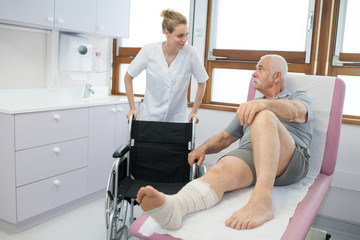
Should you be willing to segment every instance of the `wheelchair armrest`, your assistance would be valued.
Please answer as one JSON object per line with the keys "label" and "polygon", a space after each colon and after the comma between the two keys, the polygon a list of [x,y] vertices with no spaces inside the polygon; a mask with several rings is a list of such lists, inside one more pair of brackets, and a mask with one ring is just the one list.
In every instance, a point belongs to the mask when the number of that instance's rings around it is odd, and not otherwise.
{"label": "wheelchair armrest", "polygon": [[130,149],[131,148],[127,145],[121,145],[113,154],[113,158],[120,158],[124,156]]}

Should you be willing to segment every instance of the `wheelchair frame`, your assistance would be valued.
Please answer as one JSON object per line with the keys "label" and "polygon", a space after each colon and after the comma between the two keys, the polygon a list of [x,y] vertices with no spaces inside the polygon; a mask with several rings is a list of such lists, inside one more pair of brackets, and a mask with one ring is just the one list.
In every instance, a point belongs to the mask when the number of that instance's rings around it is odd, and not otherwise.
{"label": "wheelchair frame", "polygon": [[[127,225],[127,220],[129,221],[129,226],[135,221],[134,214],[134,208],[136,201],[136,199],[131,198],[130,202],[119,194],[119,172],[121,167],[126,167],[126,176],[133,178],[130,173],[130,150],[132,146],[131,139],[131,132],[133,120],[133,115],[131,115],[129,119],[129,123],[127,140],[127,144],[121,146],[114,152],[113,157],[117,159],[114,162],[108,178],[105,200],[105,217],[107,232],[107,239],[110,240],[129,239],[129,229]],[[190,169],[190,176],[189,181],[193,180],[198,177],[203,175],[206,171],[205,166],[198,166],[195,162]],[[191,142],[188,143],[188,150],[193,151],[195,147],[195,127],[196,121],[194,117],[192,120],[192,129]],[[127,218],[127,212],[130,203],[130,213],[129,220]]]}

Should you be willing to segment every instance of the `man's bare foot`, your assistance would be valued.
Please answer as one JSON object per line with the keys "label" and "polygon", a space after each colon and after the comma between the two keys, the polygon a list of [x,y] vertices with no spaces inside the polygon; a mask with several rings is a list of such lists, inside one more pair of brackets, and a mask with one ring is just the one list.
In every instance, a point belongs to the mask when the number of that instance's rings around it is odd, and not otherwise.
{"label": "man's bare foot", "polygon": [[157,190],[150,186],[146,186],[139,189],[137,196],[137,201],[140,205],[143,211],[149,211],[157,208],[165,204],[165,195]]}
{"label": "man's bare foot", "polygon": [[270,220],[273,218],[272,199],[270,195],[270,198],[266,197],[265,199],[257,199],[252,197],[246,205],[241,209],[236,212],[225,222],[226,226],[236,229],[240,230],[241,229],[250,229],[255,228],[261,225],[265,222]]}

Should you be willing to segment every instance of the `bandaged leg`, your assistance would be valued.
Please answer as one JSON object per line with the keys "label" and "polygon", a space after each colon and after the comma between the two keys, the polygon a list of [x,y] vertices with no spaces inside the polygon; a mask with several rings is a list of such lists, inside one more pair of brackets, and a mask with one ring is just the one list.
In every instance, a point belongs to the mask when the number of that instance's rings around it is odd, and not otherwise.
{"label": "bandaged leg", "polygon": [[192,181],[182,188],[177,194],[173,195],[165,195],[166,199],[165,204],[155,209],[148,211],[144,212],[149,215],[155,219],[163,228],[168,229],[177,229],[181,226],[182,218],[186,215],[191,213],[209,208],[215,205],[219,201],[214,191],[210,188],[209,184],[197,179]]}

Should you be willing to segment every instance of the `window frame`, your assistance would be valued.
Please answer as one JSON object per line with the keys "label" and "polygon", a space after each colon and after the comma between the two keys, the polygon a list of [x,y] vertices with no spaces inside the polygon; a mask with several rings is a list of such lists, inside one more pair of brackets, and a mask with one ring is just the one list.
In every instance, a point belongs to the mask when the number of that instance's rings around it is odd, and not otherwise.
{"label": "window frame", "polygon": [[[324,55],[318,59],[319,63],[318,74],[321,75],[333,76],[342,75],[360,76],[360,65],[359,61],[360,57],[360,54],[356,53],[345,53],[339,52],[339,59],[336,55],[336,42],[338,38],[337,33],[337,24],[342,16],[340,15],[341,9],[341,0],[333,0],[330,2],[326,2],[323,9],[323,13],[324,15],[327,11],[332,12],[332,17],[323,20],[323,24],[330,26],[328,30],[321,33],[323,37],[323,41],[326,41],[322,48],[319,48],[319,51],[325,52],[325,46],[329,46],[328,57],[326,60]],[[344,114],[343,115],[342,123],[345,124],[360,125],[360,116]],[[336,61],[341,61],[340,64]]]}
{"label": "window frame", "polygon": [[[255,70],[256,65],[261,56],[268,54],[278,54],[284,57],[288,62],[289,72],[301,72],[307,74],[314,74],[315,69],[316,47],[318,36],[317,34],[318,30],[319,17],[316,13],[320,6],[318,0],[315,1],[314,12],[312,15],[313,26],[312,33],[312,38],[310,52],[309,63],[306,63],[306,52],[284,51],[263,51],[239,50],[211,49],[210,43],[211,33],[210,29],[211,21],[211,11],[213,0],[208,0],[207,29],[205,53],[205,67],[209,75],[209,79],[207,82],[207,86],[201,107],[203,108],[226,111],[236,111],[238,104],[234,104],[215,102],[211,100],[212,84],[212,73],[214,68],[242,69],[247,70]],[[208,56],[211,54],[217,57]]]}

